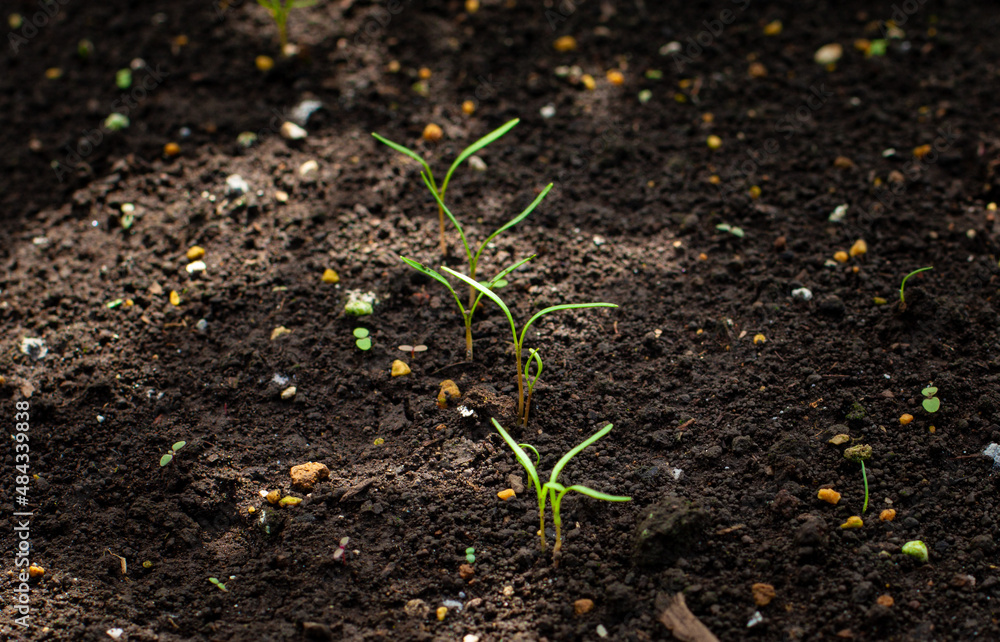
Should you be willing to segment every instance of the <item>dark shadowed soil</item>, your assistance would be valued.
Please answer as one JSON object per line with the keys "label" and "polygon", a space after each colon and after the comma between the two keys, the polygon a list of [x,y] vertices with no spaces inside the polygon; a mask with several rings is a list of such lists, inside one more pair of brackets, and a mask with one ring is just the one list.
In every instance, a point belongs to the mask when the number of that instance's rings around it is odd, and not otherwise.
{"label": "dark shadowed soil", "polygon": [[[692,613],[720,640],[1000,640],[1000,474],[982,451],[1000,439],[998,220],[1000,18],[993,7],[953,2],[566,2],[486,1],[471,15],[461,2],[325,2],[292,15],[289,28],[300,55],[282,59],[267,13],[253,2],[64,2],[51,19],[30,2],[5,2],[37,28],[30,38],[19,28],[0,56],[1,149],[0,402],[13,436],[2,457],[3,638],[14,640],[107,640],[120,629],[122,640],[671,640],[660,616],[669,598],[681,592]],[[480,154],[487,170],[458,169],[446,198],[477,244],[555,182],[539,209],[485,250],[480,277],[537,253],[499,292],[520,322],[549,305],[604,301],[620,308],[560,311],[534,324],[526,342],[545,358],[526,430],[512,419],[517,390],[510,326],[492,302],[474,316],[475,361],[466,363],[462,322],[446,289],[398,261],[399,254],[439,266],[437,211],[414,163],[374,141],[371,131],[417,148],[441,173],[466,144],[517,116],[521,124]],[[562,454],[610,422],[613,432],[571,460],[560,480],[633,499],[611,504],[571,493],[562,506],[564,545],[554,561],[551,513],[541,553],[535,492],[490,417],[539,450],[545,477]],[[29,559],[46,571],[28,584],[30,629],[15,623],[21,533],[29,533]],[[321,101],[298,142],[277,133],[303,99]],[[330,475],[307,492],[292,487],[291,466],[324,463]],[[375,293],[374,315],[354,319],[343,313],[350,291]],[[856,444],[871,445],[866,513],[861,468],[842,453]],[[843,45],[843,58],[826,68],[812,58],[828,42]],[[129,112],[130,128],[112,133],[100,125],[113,110]],[[454,380],[463,395],[440,409],[436,398],[443,380]],[[262,496],[271,490],[303,499],[297,506],[274,507]],[[921,404],[924,387],[936,387],[941,410],[930,414]],[[926,563],[901,553],[912,539],[927,544]],[[876,41],[890,34],[884,55],[866,55],[860,40]],[[451,231],[449,266],[463,270],[458,234]],[[114,73],[133,64],[133,88],[117,89]],[[189,272],[191,246],[203,247],[205,270]],[[428,122],[443,127],[440,143],[419,140]],[[356,327],[371,331],[371,350],[355,347]],[[928,265],[905,286],[906,308],[898,306],[902,276]],[[571,34],[577,50],[559,53],[553,42]],[[836,506],[817,498],[823,487],[842,493]],[[178,440],[187,442],[164,467],[159,459]],[[868,251],[835,261],[863,238]],[[265,53],[276,61],[266,74],[254,62]],[[76,51],[84,37],[94,44],[86,61]],[[259,138],[250,148],[235,142],[247,130]],[[429,346],[423,353],[400,352],[400,344]],[[390,376],[396,358],[413,372]]]}

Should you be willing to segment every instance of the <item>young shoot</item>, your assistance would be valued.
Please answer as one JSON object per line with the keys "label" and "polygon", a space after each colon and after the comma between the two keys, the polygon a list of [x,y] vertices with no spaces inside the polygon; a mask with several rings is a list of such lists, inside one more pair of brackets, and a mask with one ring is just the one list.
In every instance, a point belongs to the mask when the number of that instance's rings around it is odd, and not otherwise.
{"label": "young shoot", "polygon": [[[541,375],[543,368],[543,364],[538,352],[536,349],[531,349],[525,365],[524,374],[527,390],[524,413],[524,425],[527,425],[530,410],[534,387]],[[530,369],[533,363],[537,364],[534,377],[530,377]]]}
{"label": "young shoot", "polygon": [[524,385],[525,373],[522,369],[522,357],[524,342],[528,330],[534,322],[543,316],[559,310],[578,309],[602,307],[617,308],[617,304],[607,303],[564,304],[545,308],[534,315],[524,324],[519,335],[512,313],[508,307],[492,290],[468,277],[442,265],[441,269],[478,290],[497,304],[504,313],[509,321],[512,332],[515,352],[518,389],[518,414],[522,419],[522,425],[527,426],[527,414],[525,410],[525,394]]}
{"label": "young shoot", "polygon": [[[458,231],[467,257],[470,278],[475,279],[480,258],[483,251],[498,235],[517,224],[529,215],[541,202],[553,187],[552,183],[548,184],[529,206],[517,216],[496,230],[485,239],[473,253],[471,247],[461,225],[434,190],[426,174],[422,174],[425,183],[432,192],[441,208]],[[470,287],[469,296],[469,309],[474,309],[473,304],[475,297],[475,291]],[[501,287],[506,284],[505,280],[502,285],[498,284],[494,287]]]}
{"label": "young shoot", "polygon": [[[481,294],[471,301],[468,310],[448,280],[438,272],[414,260],[401,256],[400,259],[409,266],[443,284],[452,295],[464,320],[466,340],[466,359],[471,362],[473,358],[473,347],[471,325],[474,311],[483,295]],[[535,255],[509,266],[496,275],[485,287],[490,289],[497,287],[497,283],[503,280],[505,276],[522,265],[533,259]],[[421,346],[415,346],[414,351]],[[401,350],[405,347],[400,345]]]}
{"label": "young shoot", "polygon": [[938,391],[938,387],[928,386],[921,391],[924,398],[922,401],[922,405],[925,410],[930,413],[936,413],[940,408],[940,400],[936,395]]}
{"label": "young shoot", "polygon": [[915,270],[906,275],[902,280],[899,292],[899,296],[900,302],[899,307],[901,311],[906,309],[905,296],[905,285],[908,279],[921,272],[932,270],[934,266],[930,266]]}
{"label": "young shoot", "polygon": [[862,472],[864,488],[864,501],[862,513],[866,512],[869,500],[869,492],[865,466],[864,462],[872,456],[872,447],[869,445],[858,445],[847,448],[844,452],[844,457],[849,460],[860,464]]}
{"label": "young shoot", "polygon": [[279,37],[280,45],[282,53],[286,52],[288,47],[287,22],[289,14],[292,9],[310,7],[316,5],[319,0],[258,0],[258,3],[268,11],[277,26]]}
{"label": "young shoot", "polygon": [[541,550],[545,551],[546,545],[544,532],[545,522],[544,516],[546,495],[551,502],[553,514],[553,520],[556,530],[556,541],[553,552],[558,553],[561,548],[561,503],[567,492],[574,491],[602,501],[620,502],[631,501],[630,497],[608,495],[581,485],[564,486],[558,482],[559,475],[572,458],[610,432],[613,427],[611,423],[568,452],[557,462],[550,475],[549,481],[542,485],[536,468],[523,449],[528,448],[536,457],[536,463],[540,463],[540,456],[537,450],[528,444],[517,444],[495,419],[491,419],[494,426],[508,445],[513,450],[518,461],[525,469],[529,478],[529,484],[535,487],[538,497],[540,526]]}
{"label": "young shoot", "polygon": [[170,463],[174,457],[175,453],[181,449],[186,445],[186,441],[178,441],[172,445],[170,450],[160,458],[159,463],[160,467],[164,467]]}
{"label": "young shoot", "polygon": [[363,351],[366,351],[370,349],[372,345],[369,330],[365,328],[359,327],[354,329],[353,334],[356,340],[355,342],[358,348]]}
{"label": "young shoot", "polygon": [[340,560],[342,564],[346,564],[346,559],[345,554],[347,545],[351,539],[346,536],[340,539],[338,548],[333,555],[333,560],[336,561]]}
{"label": "young shoot", "polygon": [[218,578],[212,577],[208,577],[208,581],[214,585],[220,590],[224,592],[229,592],[225,584],[221,582]]}
{"label": "young shoot", "polygon": [[422,176],[425,176],[425,182],[439,203],[440,241],[440,250],[443,257],[447,254],[447,247],[445,237],[445,211],[440,205],[444,200],[447,187],[455,170],[465,161],[478,151],[501,137],[518,124],[519,119],[514,119],[478,140],[461,152],[452,164],[439,188],[435,180],[433,174],[428,163],[418,154],[412,150],[385,138],[374,132],[372,134],[378,141],[403,154],[419,162],[423,167]]}
{"label": "young shoot", "polygon": [[414,358],[416,353],[421,352],[427,351],[428,347],[422,344],[413,346],[404,344],[404,345],[397,346],[399,350],[405,352],[409,352],[411,357]]}

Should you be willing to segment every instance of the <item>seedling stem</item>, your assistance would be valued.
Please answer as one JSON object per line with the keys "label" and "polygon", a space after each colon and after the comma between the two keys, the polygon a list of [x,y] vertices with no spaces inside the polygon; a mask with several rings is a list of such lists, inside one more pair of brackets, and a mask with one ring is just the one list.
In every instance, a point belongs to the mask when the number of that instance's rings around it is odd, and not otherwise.
{"label": "seedling stem", "polygon": [[905,294],[905,284],[908,279],[916,274],[933,269],[933,265],[915,270],[906,275],[902,280],[900,288],[900,310],[905,310],[906,306],[904,292]]}

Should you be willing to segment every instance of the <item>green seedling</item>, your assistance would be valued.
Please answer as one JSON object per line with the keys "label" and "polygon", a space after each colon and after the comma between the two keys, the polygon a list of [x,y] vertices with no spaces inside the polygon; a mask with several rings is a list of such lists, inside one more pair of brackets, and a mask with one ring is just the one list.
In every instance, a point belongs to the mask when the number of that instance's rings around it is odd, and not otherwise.
{"label": "green seedling", "polygon": [[[553,187],[552,183],[548,184],[529,206],[517,216],[496,230],[485,239],[473,253],[463,229],[463,228],[435,190],[426,173],[422,174],[425,183],[433,194],[438,203],[439,207],[447,216],[459,233],[467,257],[470,277],[475,279],[480,258],[483,251],[493,239],[503,232],[512,227],[528,216],[541,202]],[[475,297],[474,290],[470,288],[469,297],[469,308],[474,310],[473,304]],[[502,285],[507,285],[505,280]]]}
{"label": "green seedling", "polygon": [[[534,387],[542,373],[543,369],[543,363],[537,350],[532,348],[526,362],[524,373],[524,379],[527,386],[527,390],[524,413],[524,425],[527,425],[530,410]],[[534,377],[530,377],[530,369],[533,363],[537,364]]]}
{"label": "green seedling", "polygon": [[[442,265],[442,270],[474,287],[497,304],[504,313],[509,321],[513,337],[516,361],[516,368],[518,387],[518,414],[522,419],[522,425],[527,426],[527,415],[525,411],[525,394],[524,385],[525,373],[522,369],[522,355],[524,343],[528,330],[534,322],[543,316],[552,312],[561,310],[603,307],[617,308],[617,304],[605,303],[565,304],[545,308],[537,313],[523,326],[519,335],[511,312],[508,307],[492,290],[468,277]],[[537,374],[535,379],[532,383],[532,388],[537,380]]]}
{"label": "green seedling", "polygon": [[397,347],[401,351],[410,353],[411,358],[415,357],[415,353],[422,352],[429,350],[427,346],[422,344],[413,346],[404,344]]}
{"label": "green seedling", "polygon": [[927,562],[929,558],[928,550],[925,544],[919,540],[913,540],[905,543],[902,547],[902,552],[907,555],[913,557],[922,562]]}
{"label": "green seedling", "polygon": [[[483,295],[481,294],[472,301],[469,308],[467,309],[449,281],[438,272],[414,260],[401,256],[400,259],[409,266],[443,284],[452,295],[462,316],[465,325],[466,347],[466,357],[468,361],[472,361],[473,355],[473,347],[471,325],[474,311]],[[522,265],[533,259],[535,255],[509,266],[503,270],[484,286],[491,289],[497,287],[497,283],[504,280],[505,276]]]}
{"label": "green seedling", "polygon": [[938,391],[938,388],[931,386],[925,388],[921,391],[924,398],[922,401],[922,405],[925,410],[930,413],[936,413],[940,408],[940,400],[936,395]]}
{"label": "green seedling", "polygon": [[117,87],[122,90],[125,90],[130,88],[132,84],[132,70],[129,68],[123,68],[116,72],[115,82]]}
{"label": "green seedling", "polygon": [[104,124],[105,128],[111,131],[120,131],[129,127],[130,125],[130,121],[128,117],[120,113],[115,112],[111,114],[105,119]]}
{"label": "green seedling", "polygon": [[468,547],[465,552],[467,563],[471,565],[475,563],[476,560],[474,547]]}
{"label": "green seedling", "polygon": [[290,11],[293,9],[309,7],[316,5],[319,0],[258,0],[258,3],[268,11],[277,26],[281,50],[285,52],[288,45],[287,28],[287,22]]}
{"label": "green seedling", "polygon": [[355,342],[358,348],[364,351],[371,349],[372,344],[369,331],[365,328],[359,327],[354,329],[353,334],[356,340]]}
{"label": "green seedling", "polygon": [[208,581],[224,592],[229,592],[225,585],[218,579],[214,577],[208,577]]}
{"label": "green seedling", "polygon": [[175,453],[186,445],[186,441],[180,441],[173,444],[169,452],[165,454],[160,458],[159,463],[160,467],[164,467],[170,463],[174,457]]}
{"label": "green seedling", "polygon": [[845,449],[844,454],[845,458],[861,465],[864,487],[864,501],[862,513],[866,512],[869,500],[869,492],[865,466],[865,461],[871,457],[873,448],[869,445],[858,445]]}
{"label": "green seedling", "polygon": [[899,309],[902,311],[906,309],[905,296],[905,285],[908,279],[921,272],[932,270],[934,266],[930,266],[915,270],[903,277],[899,292],[899,300],[900,298]]}
{"label": "green seedling", "polygon": [[[553,551],[557,554],[561,548],[561,501],[568,492],[574,491],[599,500],[617,502],[631,501],[631,497],[615,496],[599,492],[581,485],[564,486],[558,482],[559,475],[572,458],[610,432],[614,425],[609,424],[564,455],[553,468],[548,482],[542,485],[535,465],[540,463],[540,455],[534,447],[528,444],[518,444],[495,419],[491,419],[494,426],[514,453],[519,463],[524,467],[529,479],[529,485],[533,485],[537,493],[539,509],[541,548],[544,552],[546,548],[545,533],[545,504],[547,495],[552,505],[553,519],[556,530],[556,541]],[[537,457],[534,465],[525,451],[526,447]]]}
{"label": "green seedling", "polygon": [[727,223],[721,223],[716,225],[716,229],[721,231],[728,232],[734,236],[738,238],[744,238],[744,232],[741,227],[732,226]]}
{"label": "green seedling", "polygon": [[336,561],[340,560],[344,564],[346,564],[346,547],[350,540],[350,538],[345,536],[340,540],[338,548],[333,555],[333,560]]}
{"label": "green seedling", "polygon": [[[494,131],[481,138],[462,151],[450,167],[439,189],[436,183],[429,165],[421,156],[412,150],[387,139],[376,133],[371,133],[378,141],[403,154],[419,162],[424,168],[421,173],[426,183],[438,202],[443,203],[447,187],[454,172],[461,164],[478,151],[501,137],[518,124],[519,119],[513,119]],[[447,248],[445,236],[445,209],[439,205],[440,241],[440,250],[443,257],[447,254]]]}

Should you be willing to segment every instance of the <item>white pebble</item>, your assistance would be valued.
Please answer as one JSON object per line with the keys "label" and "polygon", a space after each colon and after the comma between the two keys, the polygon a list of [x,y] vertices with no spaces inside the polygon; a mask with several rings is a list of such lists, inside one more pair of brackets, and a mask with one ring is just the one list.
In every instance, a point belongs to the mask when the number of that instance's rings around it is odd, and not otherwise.
{"label": "white pebble", "polygon": [[250,188],[247,182],[238,174],[234,174],[227,177],[226,181],[227,189],[227,194],[234,196],[239,196],[248,192]]}
{"label": "white pebble", "polygon": [[807,288],[799,288],[792,291],[791,294],[793,298],[804,301],[808,301],[812,299],[813,295],[811,291]]}
{"label": "white pebble", "polygon": [[608,637],[608,632],[605,626],[600,623],[596,628],[596,632],[599,637],[604,638]]}
{"label": "white pebble", "polygon": [[682,47],[681,43],[677,41],[672,41],[662,46],[659,50],[659,54],[662,56],[667,56],[681,51]]}
{"label": "white pebble", "polygon": [[303,177],[310,173],[316,171],[320,168],[316,160],[308,160],[301,165],[299,169],[299,174]]}
{"label": "white pebble", "polygon": [[283,137],[290,140],[300,140],[306,138],[307,132],[301,127],[290,121],[286,121],[280,128],[280,132]]}
{"label": "white pebble", "polygon": [[554,117],[556,113],[556,109],[554,105],[550,103],[546,105],[540,109],[540,114],[543,118],[548,119]]}
{"label": "white pebble", "polygon": [[188,273],[191,274],[204,271],[207,269],[207,265],[203,261],[200,260],[189,263],[185,268]]}
{"label": "white pebble", "polygon": [[297,391],[295,386],[291,386],[282,391],[281,395],[281,399],[285,400],[289,400],[295,397]]}
{"label": "white pebble", "polygon": [[849,208],[848,204],[841,204],[835,208],[828,218],[829,222],[839,222],[843,221]]}
{"label": "white pebble", "polygon": [[119,640],[122,636],[124,632],[122,628],[111,628],[106,631],[106,634],[110,637],[115,640]]}
{"label": "white pebble", "polygon": [[606,240],[602,236],[598,235],[594,235],[593,238],[593,242],[595,246],[599,247],[605,244]]}
{"label": "white pebble", "polygon": [[473,155],[468,159],[468,163],[471,168],[475,171],[483,172],[487,169],[487,165],[479,156]]}

